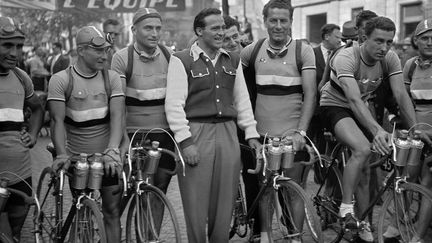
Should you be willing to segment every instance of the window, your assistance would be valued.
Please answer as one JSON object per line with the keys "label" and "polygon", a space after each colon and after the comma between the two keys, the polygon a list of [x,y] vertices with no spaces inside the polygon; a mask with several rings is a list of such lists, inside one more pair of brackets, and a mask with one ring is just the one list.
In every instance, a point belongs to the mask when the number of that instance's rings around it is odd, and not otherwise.
{"label": "window", "polygon": [[400,30],[400,34],[399,39],[401,40],[409,36],[414,32],[417,25],[422,19],[424,15],[422,6],[421,2],[417,3],[408,5],[402,5],[401,8],[401,15]]}
{"label": "window", "polygon": [[308,40],[312,43],[317,44],[321,42],[322,41],[321,36],[321,32],[320,30],[322,26],[326,23],[327,23],[327,15],[328,14],[324,13],[323,14],[311,15],[307,16],[308,36]]}

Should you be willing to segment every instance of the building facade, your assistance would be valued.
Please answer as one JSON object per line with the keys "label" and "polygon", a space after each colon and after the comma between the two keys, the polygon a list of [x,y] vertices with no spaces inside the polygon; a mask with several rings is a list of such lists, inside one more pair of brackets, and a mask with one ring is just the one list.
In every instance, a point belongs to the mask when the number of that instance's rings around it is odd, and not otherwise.
{"label": "building facade", "polygon": [[416,25],[425,17],[432,17],[432,0],[290,0],[294,8],[292,32],[294,38],[304,38],[314,43],[321,43],[320,28],[326,23],[333,23],[341,26],[344,22],[354,19],[358,12],[362,10],[371,10],[381,16],[385,16],[393,20],[396,26],[396,32],[395,41],[398,42],[411,35],[415,29]]}

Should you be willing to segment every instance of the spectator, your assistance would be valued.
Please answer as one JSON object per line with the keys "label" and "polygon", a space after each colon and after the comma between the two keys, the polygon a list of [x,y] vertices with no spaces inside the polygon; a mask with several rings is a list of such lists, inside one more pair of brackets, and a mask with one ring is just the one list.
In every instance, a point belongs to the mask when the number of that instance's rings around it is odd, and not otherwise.
{"label": "spectator", "polygon": [[47,68],[50,72],[51,76],[56,73],[67,68],[68,67],[70,63],[70,59],[65,55],[63,55],[63,51],[62,44],[59,42],[55,42],[52,49],[53,53],[50,57],[48,57],[47,63],[48,68]]}
{"label": "spectator", "polygon": [[30,72],[30,76],[33,82],[34,88],[36,90],[46,91],[46,82],[47,78],[49,75],[49,73],[45,67],[43,59],[44,59],[44,54],[45,56],[44,49],[41,47],[35,47],[34,49],[35,55],[30,59],[29,59],[27,64],[29,67]]}

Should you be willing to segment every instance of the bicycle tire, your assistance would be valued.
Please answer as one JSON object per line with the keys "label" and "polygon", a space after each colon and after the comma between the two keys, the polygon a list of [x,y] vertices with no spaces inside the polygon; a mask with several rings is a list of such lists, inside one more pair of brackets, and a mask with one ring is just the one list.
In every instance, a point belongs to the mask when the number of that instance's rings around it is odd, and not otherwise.
{"label": "bicycle tire", "polygon": [[326,239],[333,239],[329,242],[336,242],[340,241],[342,232],[341,226],[336,216],[328,211],[326,208],[333,210],[334,212],[338,212],[340,205],[342,201],[342,174],[339,169],[337,164],[333,164],[331,167],[331,159],[327,156],[321,156],[327,166],[325,173],[328,174],[324,179],[321,184],[323,187],[320,192],[314,195],[314,205],[317,211],[318,216],[320,219],[322,230],[326,230]]}
{"label": "bicycle tire", "polygon": [[244,209],[246,208],[246,204],[244,196],[243,197],[241,196],[245,194],[240,190],[242,190],[241,185],[241,183],[239,183],[238,192],[235,203],[234,204],[233,213],[231,221],[229,235],[229,239],[231,239],[236,234],[241,238],[247,237],[246,236],[248,231],[248,227],[247,223],[243,222],[242,221],[241,217],[246,217],[246,213]]}
{"label": "bicycle tire", "polygon": [[[53,194],[55,190],[55,186],[52,181],[52,175],[54,172],[51,167],[45,167],[42,171],[37,184],[36,194],[40,204],[40,214],[36,221],[36,228],[39,230],[38,239],[35,239],[36,242],[55,242],[56,234],[56,221],[57,217],[56,210],[56,198]],[[35,209],[34,216],[37,213]]]}
{"label": "bicycle tire", "polygon": [[81,201],[81,206],[76,212],[73,223],[70,230],[70,242],[80,242],[89,243],[94,242],[103,243],[107,243],[107,238],[103,220],[103,216],[96,202],[91,199],[87,198],[83,198]]}
{"label": "bicycle tire", "polygon": [[[181,238],[179,224],[173,208],[171,204],[163,192],[154,186],[150,185],[141,185],[141,195],[135,194],[133,195],[129,206],[126,223],[126,242],[130,243],[135,242],[147,242],[151,241],[158,242],[181,242]],[[159,218],[154,212],[162,212],[163,215],[159,214]],[[155,209],[156,206],[163,206],[163,208]],[[132,232],[136,232],[134,236]],[[137,200],[140,203],[137,205]]]}
{"label": "bicycle tire", "polygon": [[[379,216],[378,227],[378,243],[384,243],[385,239],[384,234],[390,225],[399,231],[399,238],[404,242],[410,241],[414,236],[418,236],[416,230],[415,223],[417,219],[418,208],[420,207],[420,203],[422,199],[429,200],[432,204],[432,193],[425,187],[418,184],[406,182],[399,185],[400,192],[394,191],[386,196]],[[405,207],[407,201],[409,201],[409,207]],[[403,208],[403,210],[397,210],[397,208]],[[394,227],[395,223],[397,227]]]}
{"label": "bicycle tire", "polygon": [[[277,182],[278,186],[277,193],[274,193],[266,213],[268,218],[267,222],[268,222],[272,225],[267,225],[268,235],[272,242],[290,242],[290,238],[303,235],[304,231],[303,229],[296,229],[295,223],[293,221],[289,207],[284,207],[284,205],[291,205],[291,201],[288,199],[289,195],[296,195],[303,201],[305,217],[302,228],[306,225],[314,241],[319,243],[323,242],[323,239],[320,221],[309,197],[303,189],[298,184],[291,180],[278,180]],[[279,201],[279,205],[275,203]]]}

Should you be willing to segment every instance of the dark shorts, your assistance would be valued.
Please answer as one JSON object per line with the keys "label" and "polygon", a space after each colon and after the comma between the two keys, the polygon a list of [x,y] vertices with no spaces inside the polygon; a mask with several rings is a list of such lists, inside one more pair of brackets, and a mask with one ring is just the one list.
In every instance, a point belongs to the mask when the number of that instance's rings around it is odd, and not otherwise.
{"label": "dark shorts", "polygon": [[370,142],[372,141],[374,136],[365,128],[361,125],[359,121],[355,118],[354,114],[350,109],[342,107],[332,106],[321,106],[321,113],[320,115],[325,127],[334,134],[335,134],[334,128],[335,126],[341,119],[346,118],[350,118],[354,120],[354,121],[365,136]]}
{"label": "dark shorts", "polygon": [[[32,188],[29,187],[25,182],[21,181],[15,184],[7,186],[9,187],[23,192],[29,196],[32,196]],[[22,206],[25,205],[24,199],[23,198],[12,193],[9,197],[7,203],[6,207],[6,211],[7,211],[7,207],[9,207],[13,205],[18,205]],[[24,180],[30,185],[30,187],[32,186],[32,179],[33,178],[29,177]]]}
{"label": "dark shorts", "polygon": [[[174,150],[175,146],[174,143],[171,139],[168,134],[164,133],[151,133],[147,135],[146,140],[154,141],[158,141],[160,143],[159,147],[167,149],[171,151],[176,151]],[[173,158],[169,155],[165,154],[162,154],[159,163],[159,168],[163,168],[171,171],[175,169],[175,162]],[[137,133],[132,144],[135,144],[136,142],[140,142],[141,139],[143,139],[143,133]],[[134,133],[129,133],[128,135],[130,139],[132,138],[133,134]],[[173,132],[169,132],[172,136],[173,136]]]}

